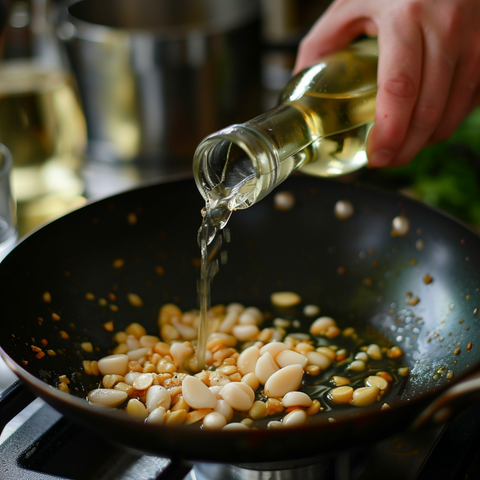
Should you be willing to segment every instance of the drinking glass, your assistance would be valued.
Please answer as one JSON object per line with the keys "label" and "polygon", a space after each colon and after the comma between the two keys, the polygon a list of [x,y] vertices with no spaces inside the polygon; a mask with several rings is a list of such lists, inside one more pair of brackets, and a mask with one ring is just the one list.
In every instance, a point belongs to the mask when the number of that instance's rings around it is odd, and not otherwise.
{"label": "drinking glass", "polygon": [[12,166],[12,156],[6,145],[0,144],[0,260],[2,260],[5,256],[13,247],[17,239],[17,229],[16,204],[12,193],[10,181]]}
{"label": "drinking glass", "polygon": [[54,24],[55,2],[48,0],[8,0],[9,10],[0,47],[0,141],[11,151],[13,159],[12,188],[16,199],[19,236],[24,235],[39,224],[58,216],[75,206],[84,193],[84,187],[81,170],[86,142],[86,124],[76,88],[76,81],[70,70],[64,46],[55,35]]}

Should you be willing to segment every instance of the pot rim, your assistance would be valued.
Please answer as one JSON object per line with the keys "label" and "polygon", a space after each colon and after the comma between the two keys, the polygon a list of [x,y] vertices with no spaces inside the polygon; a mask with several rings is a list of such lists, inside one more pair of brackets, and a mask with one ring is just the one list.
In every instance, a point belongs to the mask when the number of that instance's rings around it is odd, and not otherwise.
{"label": "pot rim", "polygon": [[[171,25],[165,25],[157,27],[136,27],[124,28],[117,26],[111,26],[88,21],[74,15],[71,10],[80,3],[85,3],[91,0],[72,0],[66,5],[64,20],[61,30],[69,32],[70,39],[75,38],[97,42],[105,42],[125,40],[134,37],[153,37],[156,42],[172,42],[187,41],[191,39],[206,38],[220,36],[253,24],[260,19],[257,4],[254,0],[222,0],[223,3],[227,1],[238,4],[239,8],[234,10],[234,14],[230,14],[224,18],[218,16],[212,21],[205,23],[200,22]],[[213,3],[216,0],[202,0],[207,4],[212,3],[211,11],[215,11]],[[98,9],[98,4],[92,1],[93,5]],[[179,0],[181,2],[190,0]]]}

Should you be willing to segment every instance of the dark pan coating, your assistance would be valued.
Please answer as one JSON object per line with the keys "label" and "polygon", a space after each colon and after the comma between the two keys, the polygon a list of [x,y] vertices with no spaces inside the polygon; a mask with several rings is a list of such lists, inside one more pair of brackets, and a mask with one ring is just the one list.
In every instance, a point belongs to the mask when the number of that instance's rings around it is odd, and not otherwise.
{"label": "dark pan coating", "polygon": [[[298,292],[306,303],[319,304],[323,314],[333,316],[342,326],[372,326],[404,350],[412,374],[394,409],[379,412],[380,405],[343,413],[334,424],[323,419],[313,427],[269,431],[209,432],[180,427],[156,427],[131,420],[121,413],[91,406],[83,400],[87,391],[95,387],[100,379],[82,373],[82,360],[103,357],[113,345],[112,336],[102,325],[113,319],[116,331],[137,320],[155,335],[158,309],[164,302],[174,302],[184,309],[195,308],[199,252],[195,238],[203,202],[191,179],[147,186],[94,203],[51,223],[22,241],[0,265],[0,345],[7,362],[27,385],[58,410],[96,432],[142,451],[186,458],[239,463],[284,460],[317,456],[325,452],[376,440],[407,427],[432,400],[451,383],[479,368],[480,348],[477,343],[480,322],[475,310],[480,303],[480,240],[474,233],[450,218],[406,198],[362,186],[305,177],[290,178],[278,189],[292,192],[297,202],[291,211],[275,210],[273,194],[248,210],[233,213],[230,224],[231,242],[226,248],[229,258],[212,284],[212,304],[235,301],[270,309],[269,294],[283,289]],[[391,236],[391,220],[402,213],[411,222],[408,234],[402,237]],[[349,200],[356,210],[349,220],[338,220],[333,213],[337,200]],[[80,399],[51,387],[63,373],[72,380],[70,388]],[[131,307],[126,294],[136,293],[143,299],[143,307]],[[32,345],[57,353],[38,359]],[[89,340],[95,347],[94,353],[84,353],[79,344]],[[416,306],[406,303],[411,298],[420,299]],[[113,266],[117,259],[123,259],[123,267]],[[434,280],[430,284],[424,281],[426,273]],[[50,292],[51,302],[45,301],[44,292]],[[86,294],[93,294],[96,300],[86,300]]]}

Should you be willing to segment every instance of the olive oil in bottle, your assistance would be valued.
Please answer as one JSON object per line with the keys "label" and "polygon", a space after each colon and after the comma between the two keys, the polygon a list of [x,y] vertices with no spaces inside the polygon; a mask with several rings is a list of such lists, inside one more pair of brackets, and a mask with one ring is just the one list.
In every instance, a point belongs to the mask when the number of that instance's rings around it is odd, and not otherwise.
{"label": "olive oil in bottle", "polygon": [[210,301],[211,264],[214,253],[210,253],[208,247],[218,235],[218,231],[224,228],[233,210],[247,208],[265,196],[297,169],[310,174],[326,177],[334,177],[357,170],[367,163],[365,148],[366,139],[373,122],[377,89],[376,80],[378,49],[376,40],[369,39],[354,44],[345,50],[328,56],[315,65],[304,70],[292,78],[281,93],[279,106],[245,123],[231,126],[209,136],[200,143],[194,155],[193,170],[197,186],[206,202],[198,237],[202,255],[201,276],[199,283],[200,317],[199,337],[197,349],[197,369],[204,365],[207,329],[206,314]]}
{"label": "olive oil in bottle", "polygon": [[247,208],[265,196],[297,169],[313,175],[332,177],[355,171],[366,164],[365,142],[374,117],[377,88],[376,79],[378,52],[376,40],[368,39],[354,44],[345,50],[328,56],[315,65],[304,70],[291,79],[280,95],[279,106],[245,123],[231,126],[209,136],[200,143],[194,155],[193,170],[197,185],[204,198],[211,203],[217,201],[231,210]]}

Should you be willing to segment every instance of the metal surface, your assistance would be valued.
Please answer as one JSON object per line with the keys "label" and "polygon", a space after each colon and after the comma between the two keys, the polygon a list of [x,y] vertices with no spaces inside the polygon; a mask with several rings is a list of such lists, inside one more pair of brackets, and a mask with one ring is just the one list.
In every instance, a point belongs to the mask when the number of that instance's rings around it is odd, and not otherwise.
{"label": "metal surface", "polygon": [[[478,471],[477,450],[480,419],[478,404],[471,407],[440,432],[436,430],[402,434],[378,443],[367,449],[358,449],[353,452],[341,452],[336,456],[330,456],[317,464],[279,471],[280,463],[268,471],[247,470],[233,465],[207,464],[195,464],[192,473],[185,475],[191,465],[173,462],[163,458],[156,458],[125,450],[118,446],[105,442],[71,422],[67,422],[51,408],[44,404],[9,440],[0,446],[0,478],[14,478],[18,480],[51,480],[61,478],[72,480],[124,480],[216,480],[262,480],[266,479],[283,480],[303,478],[338,480],[367,480],[387,475],[390,480],[401,480],[414,477],[418,480],[430,480],[432,473],[443,478],[459,479],[458,474],[468,470],[474,478]],[[0,400],[0,410],[8,406],[3,396]],[[447,458],[455,458],[455,462],[443,462]]]}
{"label": "metal surface", "polygon": [[[72,392],[82,398],[99,379],[82,374],[82,360],[103,356],[112,345],[111,334],[102,329],[104,322],[113,319],[117,330],[136,320],[155,333],[158,307],[171,300],[186,308],[195,308],[198,249],[196,238],[202,201],[191,180],[148,186],[94,203],[68,215],[24,239],[0,265],[0,315],[8,321],[0,322],[0,344],[10,366],[31,389],[60,411],[95,432],[149,453],[183,455],[187,458],[240,464],[316,457],[329,451],[375,442],[407,427],[429,403],[458,379],[478,369],[480,350],[468,347],[480,330],[476,307],[480,302],[479,283],[480,239],[459,223],[418,203],[400,196],[349,184],[303,177],[290,179],[281,187],[296,196],[295,208],[284,212],[274,208],[274,194],[248,210],[233,214],[230,225],[232,240],[228,247],[229,259],[213,282],[213,303],[236,301],[270,310],[269,295],[276,290],[299,291],[305,303],[319,303],[323,314],[334,316],[341,324],[361,329],[370,325],[404,349],[411,373],[394,409],[380,411],[380,405],[335,413],[336,423],[318,415],[318,425],[301,428],[231,432],[211,432],[179,427],[152,427],[125,417],[123,413],[94,408],[74,395],[67,395],[48,385],[55,385],[59,375],[68,375]],[[356,213],[345,222],[334,218],[334,206],[337,200],[351,200]],[[403,237],[391,236],[391,219],[403,213],[410,221],[410,231]],[[37,359],[30,345],[43,339],[59,354]],[[85,299],[86,292],[105,299],[114,291],[118,312]],[[140,310],[128,305],[127,292],[138,293],[145,303]],[[81,351],[80,342],[90,340],[98,350],[91,354]],[[121,270],[113,268],[113,260],[121,258],[126,262]],[[413,295],[420,300],[413,306],[406,302]],[[161,277],[154,271],[158,264],[166,273]],[[45,303],[43,293],[50,292],[52,301]],[[425,273],[434,279],[430,284],[424,281]],[[60,331],[68,332],[69,340],[63,339]],[[61,320],[51,318],[54,311]]]}
{"label": "metal surface", "polygon": [[[256,471],[230,465],[210,464],[195,464],[191,475],[184,476],[189,465],[175,464],[166,459],[147,456],[130,452],[102,441],[88,432],[84,432],[77,424],[65,422],[57,412],[45,405],[21,428],[13,434],[11,439],[0,447],[0,478],[14,478],[18,480],[51,480],[61,478],[72,480],[85,480],[85,468],[94,464],[96,469],[88,480],[181,480],[247,480],[284,480],[301,478],[318,480],[326,476],[330,480],[368,480],[387,476],[388,480],[401,480],[411,478],[415,480],[477,478],[479,470],[479,458],[478,445],[480,418],[480,406],[473,405],[443,428],[419,432],[406,432],[380,442],[352,457],[347,453],[342,453],[326,462],[311,466],[288,470]],[[58,432],[63,429],[64,447],[59,449],[51,430]],[[4,398],[0,398],[0,409],[5,408]],[[70,448],[68,457],[64,454],[66,448]]]}
{"label": "metal surface", "polygon": [[[109,480],[113,478],[120,480],[148,479],[153,480],[182,480],[191,467],[184,468],[168,459],[146,456],[125,450],[108,443],[66,420],[57,412],[47,405],[43,405],[16,433],[0,446],[0,478],[20,480],[52,480],[56,479],[73,480]],[[16,452],[18,456],[12,456],[12,452]]]}
{"label": "metal surface", "polygon": [[179,170],[179,164],[190,170],[192,152],[203,137],[225,125],[250,118],[260,112],[260,26],[257,0],[178,0],[173,2],[164,0],[82,0],[71,4],[60,27],[61,36],[67,40],[67,46],[73,69],[77,77],[88,126],[90,156],[103,160],[135,160],[156,164],[170,165],[170,171]]}
{"label": "metal surface", "polygon": [[[10,386],[4,391],[0,393],[0,403],[2,404],[2,408],[0,411],[0,433],[1,433],[9,421],[19,413],[35,399],[35,396],[18,381]],[[6,400],[8,396],[8,403]]]}

